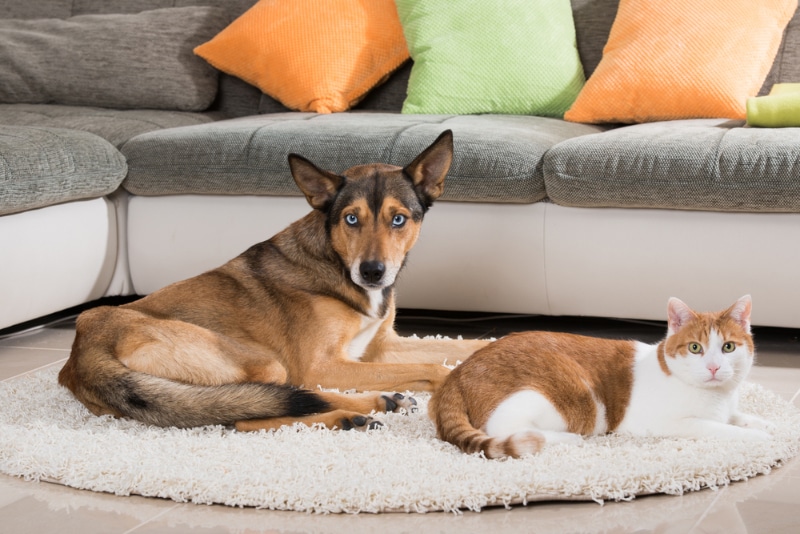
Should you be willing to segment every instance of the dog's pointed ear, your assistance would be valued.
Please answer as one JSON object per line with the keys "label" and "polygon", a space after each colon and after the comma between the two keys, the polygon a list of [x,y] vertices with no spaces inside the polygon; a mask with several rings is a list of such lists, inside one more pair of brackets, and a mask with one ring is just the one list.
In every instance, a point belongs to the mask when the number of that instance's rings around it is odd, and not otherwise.
{"label": "dog's pointed ear", "polygon": [[314,209],[323,210],[330,204],[337,192],[343,184],[344,178],[331,172],[320,169],[308,160],[296,154],[289,154],[288,160],[292,175],[298,186],[305,196],[308,202]]}
{"label": "dog's pointed ear", "polygon": [[444,181],[453,160],[453,135],[451,130],[446,130],[427,148],[403,170],[411,179],[416,190],[428,207],[441,195],[444,189]]}

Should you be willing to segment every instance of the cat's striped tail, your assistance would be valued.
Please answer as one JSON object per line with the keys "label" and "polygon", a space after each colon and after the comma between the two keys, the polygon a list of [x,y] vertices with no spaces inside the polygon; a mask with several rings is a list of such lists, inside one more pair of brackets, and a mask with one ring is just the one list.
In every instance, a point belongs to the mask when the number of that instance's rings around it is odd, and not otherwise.
{"label": "cat's striped tail", "polygon": [[486,458],[492,459],[510,457],[517,458],[526,454],[531,454],[539,452],[545,444],[545,436],[535,431],[523,431],[504,438],[493,438],[480,429],[473,426],[468,414],[460,389],[451,382],[447,380],[440,389],[435,392],[428,405],[428,411],[436,427],[439,438],[455,445],[468,454],[482,452]]}

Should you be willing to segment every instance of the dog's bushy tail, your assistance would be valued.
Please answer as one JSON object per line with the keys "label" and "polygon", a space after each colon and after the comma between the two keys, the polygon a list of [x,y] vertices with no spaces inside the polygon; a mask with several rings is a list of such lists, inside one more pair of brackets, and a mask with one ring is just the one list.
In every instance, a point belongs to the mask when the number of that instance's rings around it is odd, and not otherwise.
{"label": "dog's bushy tail", "polygon": [[201,386],[185,384],[138,372],[130,371],[109,381],[93,385],[95,393],[102,398],[109,407],[124,415],[148,424],[165,427],[191,427],[220,424],[227,425],[243,420],[277,417],[299,417],[329,410],[329,404],[312,391],[281,384],[250,383],[228,384],[213,386]]}
{"label": "dog's bushy tail", "polygon": [[[97,414],[105,413],[128,417],[156,426],[185,428],[209,425],[229,425],[241,420],[280,417],[298,417],[329,411],[330,405],[314,392],[283,384],[251,383],[228,384],[215,386],[201,386],[183,383],[131,370],[111,355],[99,350],[90,359],[92,365],[82,366],[72,356],[59,375],[59,382],[70,389],[80,401]],[[89,355],[83,354],[82,359]]]}

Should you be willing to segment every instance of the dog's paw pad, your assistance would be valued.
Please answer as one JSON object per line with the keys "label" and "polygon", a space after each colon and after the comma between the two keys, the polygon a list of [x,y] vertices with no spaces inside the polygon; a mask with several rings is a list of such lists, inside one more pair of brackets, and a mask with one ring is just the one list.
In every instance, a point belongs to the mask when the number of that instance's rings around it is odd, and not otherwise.
{"label": "dog's paw pad", "polygon": [[340,426],[342,430],[355,430],[360,431],[371,430],[383,427],[384,425],[379,421],[373,419],[372,417],[363,415],[356,415],[356,416],[340,419]]}
{"label": "dog's paw pad", "polygon": [[380,396],[385,401],[385,411],[397,413],[404,409],[406,413],[414,413],[418,411],[418,404],[415,398],[410,396],[406,396],[400,393],[387,393]]}
{"label": "dog's paw pad", "polygon": [[379,421],[375,420],[374,420],[369,423],[368,422],[367,428],[370,430],[378,429],[383,427],[385,425]]}

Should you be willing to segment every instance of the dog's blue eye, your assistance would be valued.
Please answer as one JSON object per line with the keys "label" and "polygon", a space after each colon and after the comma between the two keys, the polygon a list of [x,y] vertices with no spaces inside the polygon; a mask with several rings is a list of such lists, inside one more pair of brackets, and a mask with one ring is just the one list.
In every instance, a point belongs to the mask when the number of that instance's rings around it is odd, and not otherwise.
{"label": "dog's blue eye", "polygon": [[400,214],[396,215],[395,215],[392,221],[392,225],[397,228],[401,227],[405,224],[406,220],[406,216]]}
{"label": "dog's blue eye", "polygon": [[345,221],[348,225],[353,226],[357,225],[359,221],[357,216],[353,214],[349,214],[345,216]]}

